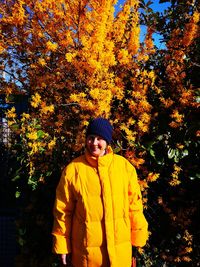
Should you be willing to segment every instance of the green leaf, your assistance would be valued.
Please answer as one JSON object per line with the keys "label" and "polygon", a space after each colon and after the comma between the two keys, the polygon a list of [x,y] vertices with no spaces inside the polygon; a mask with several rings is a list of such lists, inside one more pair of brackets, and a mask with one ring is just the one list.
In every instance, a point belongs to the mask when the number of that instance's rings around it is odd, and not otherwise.
{"label": "green leaf", "polygon": [[[21,164],[25,163],[27,159],[24,157],[22,157],[20,161]],[[20,157],[19,158],[20,160]]]}
{"label": "green leaf", "polygon": [[175,155],[174,160],[174,162],[178,163],[180,159],[179,157]]}
{"label": "green leaf", "polygon": [[170,148],[168,151],[168,158],[170,159],[174,158],[176,153],[176,149],[174,149]]}
{"label": "green leaf", "polygon": [[182,151],[182,157],[185,157],[189,155],[189,151],[186,149]]}
{"label": "green leaf", "polygon": [[45,150],[45,148],[41,147],[39,147],[40,154],[41,152],[42,154]]}
{"label": "green leaf", "polygon": [[20,197],[21,193],[20,191],[16,191],[15,193],[15,197],[18,198]]}
{"label": "green leaf", "polygon": [[121,151],[121,148],[120,147],[116,147],[115,149],[114,147],[114,152],[117,153]]}
{"label": "green leaf", "polygon": [[152,149],[149,150],[151,156],[155,158],[155,151]]}
{"label": "green leaf", "polygon": [[12,129],[14,130],[18,130],[19,129],[19,125],[16,123],[12,125]]}
{"label": "green leaf", "polygon": [[164,136],[165,135],[160,135],[156,138],[160,141],[163,140]]}
{"label": "green leaf", "polygon": [[158,165],[162,165],[162,167],[165,163],[164,160],[158,160],[156,161]]}
{"label": "green leaf", "polygon": [[38,138],[43,138],[45,134],[42,130],[38,130],[37,133]]}
{"label": "green leaf", "polygon": [[24,239],[20,237],[19,237],[18,241],[19,245],[23,247],[25,244],[26,243]]}
{"label": "green leaf", "polygon": [[13,182],[19,179],[20,179],[20,175],[17,175],[13,178],[12,179]]}
{"label": "green leaf", "polygon": [[52,171],[48,171],[46,174],[46,176],[50,176],[52,173]]}
{"label": "green leaf", "polygon": [[200,173],[196,173],[195,177],[196,175],[196,178],[200,179]]}
{"label": "green leaf", "polygon": [[152,149],[151,148],[155,143],[155,141],[153,140],[148,142],[147,141],[144,145],[144,149],[145,148],[148,150]]}
{"label": "green leaf", "polygon": [[118,147],[122,148],[122,145],[120,141],[118,139],[117,142]]}
{"label": "green leaf", "polygon": [[180,158],[180,153],[178,149],[175,149],[175,153],[174,160],[177,164],[178,163],[181,157]]}

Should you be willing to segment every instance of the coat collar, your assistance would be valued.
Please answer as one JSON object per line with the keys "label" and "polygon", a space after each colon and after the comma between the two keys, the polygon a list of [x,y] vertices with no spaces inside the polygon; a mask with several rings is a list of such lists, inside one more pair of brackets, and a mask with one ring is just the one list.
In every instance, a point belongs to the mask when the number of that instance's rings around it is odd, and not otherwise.
{"label": "coat collar", "polygon": [[112,146],[108,146],[107,150],[107,154],[106,154],[103,156],[99,157],[95,157],[90,154],[86,148],[85,155],[86,159],[89,164],[93,167],[97,168],[101,167],[105,167],[109,166],[112,160],[113,156],[113,151],[111,147]]}

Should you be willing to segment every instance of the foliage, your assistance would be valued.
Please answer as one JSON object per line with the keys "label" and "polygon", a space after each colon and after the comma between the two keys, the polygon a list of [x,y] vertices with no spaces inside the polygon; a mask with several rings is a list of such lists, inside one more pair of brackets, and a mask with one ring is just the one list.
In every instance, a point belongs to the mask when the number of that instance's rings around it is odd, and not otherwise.
{"label": "foliage", "polygon": [[[0,60],[3,73],[0,92],[7,95],[8,103],[13,94],[24,92],[29,95],[29,110],[18,118],[14,107],[7,112],[10,128],[17,134],[11,147],[18,159],[15,169],[11,174],[16,188],[16,195],[18,199],[19,215],[17,223],[20,251],[17,261],[17,266],[48,266],[56,264],[50,250],[51,243],[50,236],[52,217],[51,212],[56,187],[62,167],[84,150],[84,132],[90,118],[100,115],[110,119],[115,129],[113,146],[116,152],[125,155],[138,170],[146,214],[149,220],[150,236],[148,245],[143,250],[139,250],[138,266],[186,266],[198,266],[199,256],[196,219],[199,205],[199,194],[197,188],[199,184],[198,162],[199,140],[198,114],[199,98],[197,90],[198,84],[195,76],[191,71],[194,66],[195,55],[199,48],[199,13],[193,0],[183,5],[182,1],[173,1],[172,6],[164,13],[154,13],[149,2],[134,0],[126,1],[115,15],[116,1],[78,0],[71,1],[35,0],[7,0],[0,3],[1,25]],[[158,49],[154,43],[153,37],[155,32],[159,32],[166,43],[166,49]],[[140,43],[140,23],[147,25],[147,33],[144,42]],[[41,244],[44,249],[40,250]]]}

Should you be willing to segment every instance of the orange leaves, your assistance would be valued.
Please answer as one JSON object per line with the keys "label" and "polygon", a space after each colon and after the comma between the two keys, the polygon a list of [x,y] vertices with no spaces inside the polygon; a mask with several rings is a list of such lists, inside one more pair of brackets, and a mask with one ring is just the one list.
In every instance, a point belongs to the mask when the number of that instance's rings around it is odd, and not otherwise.
{"label": "orange leaves", "polygon": [[[184,116],[180,117],[171,110],[176,101],[171,94],[166,96],[162,94],[162,90],[155,85],[156,77],[155,70],[146,66],[150,57],[154,54],[153,29],[148,27],[144,43],[140,45],[139,4],[139,0],[126,1],[118,14],[114,16],[115,1],[99,1],[95,0],[89,1],[69,1],[37,0],[33,1],[15,1],[19,7],[17,13],[26,10],[26,16],[21,16],[24,20],[25,27],[20,27],[13,43],[16,53],[24,56],[19,61],[19,70],[23,60],[26,78],[30,89],[32,111],[35,116],[42,118],[44,124],[49,124],[48,117],[53,116],[66,104],[70,108],[63,111],[64,115],[79,114],[80,109],[84,115],[80,119],[84,121],[86,115],[101,116],[117,118],[118,122],[116,124],[125,134],[125,138],[131,146],[149,131],[152,120],[152,113],[153,107],[149,99],[152,89],[159,94],[160,100],[165,108],[170,109],[172,122],[171,127],[183,124]],[[183,106],[189,106],[193,100],[192,90],[188,90],[181,84],[185,76],[182,65],[184,61],[185,52],[181,50],[174,50],[169,56],[166,72],[171,82],[174,86],[174,95],[179,99],[179,103]],[[180,35],[180,28],[172,33],[172,37],[168,44],[168,47],[180,41],[175,42]],[[190,21],[191,26],[199,21],[198,13],[194,13]],[[57,130],[61,133],[64,123],[59,119],[56,123]],[[12,14],[6,14],[5,8],[5,19]],[[6,43],[2,43],[2,52]],[[134,123],[130,123],[130,118],[134,121]],[[114,114],[110,113],[113,108]],[[181,109],[179,114],[183,115]],[[177,91],[181,94],[176,95]]]}
{"label": "orange leaves", "polygon": [[10,3],[11,8],[9,16],[8,14],[2,14],[4,15],[2,19],[0,20],[4,23],[9,24],[14,24],[16,26],[22,26],[24,24],[27,17],[25,13],[26,13],[24,7],[25,1],[21,0],[17,0],[19,1],[15,1],[15,2],[12,6],[12,3]]}
{"label": "orange leaves", "polygon": [[44,66],[47,64],[44,58],[39,58],[38,61],[39,65]]}
{"label": "orange leaves", "polygon": [[137,53],[139,46],[139,30],[140,32],[139,25],[139,21],[138,6],[139,2],[140,1],[137,0],[133,1],[126,1],[122,8],[122,9],[117,15],[115,19],[114,24],[113,34],[116,41],[116,44],[119,45],[119,48],[127,48],[130,54],[133,55]]}
{"label": "orange leaves", "polygon": [[147,33],[145,38],[144,43],[140,48],[140,52],[137,56],[138,61],[142,61],[145,62],[149,60],[149,56],[155,53],[155,49],[153,40],[152,35],[153,35],[153,31],[150,27],[148,28],[147,29]]}
{"label": "orange leaves", "polygon": [[86,94],[84,93],[81,93],[77,94],[71,94],[70,97],[71,102],[77,102],[77,103],[81,102],[85,100]]}
{"label": "orange leaves", "polygon": [[41,112],[42,114],[40,115],[45,115],[49,114],[49,115],[54,112],[54,105],[53,104],[49,105],[45,105],[47,104],[44,102],[42,102],[41,105]]}
{"label": "orange leaves", "polygon": [[53,112],[54,114],[54,106],[53,104],[47,105],[46,101],[42,100],[41,95],[37,93],[34,94],[36,95],[33,95],[30,103],[32,107],[36,109],[35,111],[37,114],[36,110],[38,110],[38,113],[41,118],[45,119],[45,118],[50,116]]}
{"label": "orange leaves", "polygon": [[[18,121],[14,108],[7,113],[8,123],[11,130],[19,121],[21,143],[23,150],[24,168],[28,168],[29,183],[36,187],[37,183],[46,181],[48,170],[57,169],[77,155],[84,149],[85,139],[85,130],[90,118],[96,116],[103,116],[111,119],[115,130],[115,134],[113,143],[115,151],[125,156],[137,169],[140,180],[140,185],[144,198],[144,206],[148,207],[152,200],[146,196],[155,187],[160,198],[153,194],[160,204],[158,211],[162,208],[165,213],[169,215],[169,219],[172,224],[184,228],[190,225],[190,216],[185,211],[175,212],[166,199],[165,193],[181,189],[196,163],[189,166],[188,161],[193,157],[189,150],[189,145],[195,150],[194,141],[189,139],[190,133],[194,129],[193,137],[199,138],[200,132],[189,119],[193,119],[193,110],[199,105],[195,99],[196,93],[190,79],[191,72],[190,57],[191,48],[198,34],[199,13],[195,12],[186,14],[185,24],[175,28],[176,21],[170,21],[173,16],[166,17],[174,29],[170,34],[169,29],[163,31],[166,42],[166,49],[155,51],[154,38],[154,29],[159,21],[154,21],[158,16],[152,16],[153,25],[147,29],[147,33],[144,41],[140,44],[140,20],[139,7],[143,1],[135,0],[125,1],[119,13],[115,15],[114,10],[116,1],[110,0],[56,0],[27,0],[21,1],[2,1],[7,4],[1,5],[0,57],[5,66],[0,66],[2,75],[10,70],[10,75],[3,77],[0,92],[12,96],[16,88],[29,92],[30,114],[23,114]],[[172,260],[173,262],[190,261],[191,245],[193,241],[189,234],[185,231],[180,241],[186,243]],[[180,154],[176,158],[167,154],[170,149]],[[169,254],[163,250],[166,255],[160,256],[167,260]],[[160,28],[165,27],[162,25],[164,16],[160,20]],[[184,133],[187,133],[188,143],[184,139]],[[170,187],[165,192],[162,185]]]}
{"label": "orange leaves", "polygon": [[[186,241],[188,245],[192,245],[193,236],[188,232],[188,231],[187,229],[184,233],[184,236],[183,237],[185,241]],[[188,251],[191,252],[191,251],[192,250]]]}
{"label": "orange leaves", "polygon": [[0,44],[0,54],[2,54],[5,50],[5,48],[3,44]]}
{"label": "orange leaves", "polygon": [[127,150],[125,155],[128,160],[134,165],[136,169],[140,169],[141,167],[145,162],[145,161],[142,157],[142,155],[137,156],[133,150],[132,152],[129,148],[129,150]]}
{"label": "orange leaves", "polygon": [[12,107],[11,109],[7,111],[7,118],[13,120],[11,119],[15,119],[17,115],[16,116],[16,111],[15,107]]}
{"label": "orange leaves", "polygon": [[160,175],[161,174],[157,173],[150,172],[147,177],[147,181],[149,182],[153,182],[157,180],[160,176]]}
{"label": "orange leaves", "polygon": [[183,124],[184,115],[179,113],[180,112],[176,109],[177,110],[173,110],[173,113],[169,116],[174,120],[169,124],[172,128],[176,128],[179,127]]}
{"label": "orange leaves", "polygon": [[197,37],[198,31],[199,12],[195,11],[192,15],[191,14],[189,18],[189,22],[184,25],[184,29],[177,28],[172,31],[170,40],[166,44],[169,51],[168,55],[166,55],[167,69],[166,68],[169,78],[174,85],[179,85],[179,87],[181,87],[183,83],[185,76],[184,70],[185,66],[185,60],[186,56],[191,44],[194,42],[196,37]]}
{"label": "orange leaves", "polygon": [[[185,60],[187,49],[197,35],[197,25],[200,15],[195,11],[182,31],[180,28],[173,30],[170,41],[166,44],[168,49],[167,56],[162,58],[166,68],[163,76],[169,81],[169,88],[163,83],[157,84],[156,68],[152,66],[150,60],[155,51],[152,35],[154,34],[152,26],[148,28],[144,43],[140,44],[139,0],[126,1],[119,12],[115,17],[114,10],[116,1],[109,0],[105,1],[92,0],[56,1],[50,0],[38,1],[18,0],[12,8],[8,7],[2,12],[4,24],[9,25],[17,30],[13,31],[14,39],[7,41],[6,37],[0,47],[0,53],[6,51],[8,43],[12,48],[16,56],[8,62],[14,67],[17,59],[17,68],[24,71],[23,77],[26,81],[25,88],[29,90],[31,98],[30,102],[32,115],[40,119],[45,128],[51,129],[50,124],[55,126],[55,131],[58,135],[71,130],[68,123],[69,130],[65,129],[65,121],[75,116],[81,122],[77,129],[84,129],[86,120],[91,116],[99,116],[112,117],[114,124],[122,133],[120,138],[132,147],[144,136],[149,133],[154,116],[153,112],[157,108],[154,99],[155,94],[161,107],[169,111],[170,127],[177,129],[184,124],[185,117],[184,108],[194,106],[194,97],[193,88],[184,85],[184,79],[186,79]],[[133,157],[132,161],[139,169],[144,163],[144,154],[138,158]],[[176,49],[182,46],[185,49]],[[74,134],[80,134],[78,130]],[[19,19],[16,23],[15,18]]]}
{"label": "orange leaves", "polygon": [[120,130],[123,131],[124,131],[126,136],[127,140],[128,141],[130,146],[134,146],[134,144],[136,137],[137,133],[130,129],[130,125],[126,125],[123,123],[122,125],[121,123]]}
{"label": "orange leaves", "polygon": [[166,109],[167,108],[168,108],[172,106],[174,102],[172,102],[174,101],[169,98],[165,99],[164,97],[161,97],[159,98],[162,103]]}
{"label": "orange leaves", "polygon": [[148,127],[150,123],[151,119],[151,116],[147,113],[146,112],[142,113],[139,117],[138,126],[139,130],[145,133],[146,132],[148,132]]}
{"label": "orange leaves", "polygon": [[128,50],[122,49],[120,49],[118,53],[118,57],[117,55],[118,60],[121,65],[125,65],[129,63],[130,61],[130,56],[128,52]]}
{"label": "orange leaves", "polygon": [[[59,105],[74,102],[78,104],[84,111],[94,112],[99,115],[105,114],[109,118],[113,98],[123,101],[125,89],[123,78],[121,76],[121,66],[125,67],[123,75],[126,75],[127,70],[134,69],[136,65],[133,65],[133,55],[138,54],[139,42],[139,16],[138,9],[139,1],[137,0],[126,2],[122,11],[114,19],[114,6],[116,1],[55,1],[48,0],[42,1],[37,0],[33,3],[29,0],[16,2],[27,10],[26,25],[22,36],[16,36],[21,43],[21,47],[26,55],[27,72],[27,76],[31,83],[31,94],[36,93],[41,94],[41,99],[31,100],[32,107],[39,108],[39,102],[45,102],[50,99],[54,101],[59,99]],[[45,108],[41,114],[48,114]],[[82,98],[81,93],[86,93],[87,95]],[[62,96],[58,91],[62,89]],[[145,106],[145,99],[142,105]],[[59,76],[55,74],[59,72]],[[55,92],[51,95],[51,91]]]}
{"label": "orange leaves", "polygon": [[49,40],[46,44],[47,50],[54,52],[57,50],[58,44],[56,43],[54,43],[50,41]]}
{"label": "orange leaves", "polygon": [[191,17],[190,20],[190,22],[186,24],[185,29],[184,35],[182,41],[182,43],[184,47],[188,47],[193,41],[197,36],[199,27],[198,25],[199,19],[200,16],[198,11],[195,11]]}
{"label": "orange leaves", "polygon": [[132,72],[134,73],[131,78],[131,82],[130,92],[129,90],[130,95],[126,102],[130,111],[130,116],[132,115],[136,122],[133,127],[130,128],[134,128],[137,133],[136,138],[140,138],[143,134],[148,132],[149,130],[149,126],[151,122],[151,113],[152,107],[148,100],[147,93],[149,89],[149,86],[154,86],[154,82],[155,78],[154,72],[152,71],[149,72],[145,70],[140,72],[139,70],[136,72]]}
{"label": "orange leaves", "polygon": [[41,97],[38,93],[34,93],[36,94],[32,96],[32,98],[31,103],[30,103],[32,107],[36,108],[40,105],[41,101]]}
{"label": "orange leaves", "polygon": [[194,98],[194,94],[193,90],[189,89],[187,90],[183,90],[180,98],[180,102],[182,105],[183,106],[190,106],[192,104],[196,105],[195,104]]}
{"label": "orange leaves", "polygon": [[58,41],[60,46],[62,46],[64,48],[71,46],[73,46],[73,37],[70,35],[72,35],[69,30],[65,30],[64,32],[64,30],[60,33],[58,33],[59,39]]}
{"label": "orange leaves", "polygon": [[151,54],[155,52],[154,43],[152,39],[153,30],[150,28],[147,29],[147,34],[144,42],[146,50],[149,52],[147,53],[151,53]]}
{"label": "orange leaves", "polygon": [[67,62],[71,63],[73,59],[76,55],[76,53],[66,53],[65,56],[65,60],[66,58]]}
{"label": "orange leaves", "polygon": [[172,186],[176,186],[180,184],[181,182],[180,178],[179,180],[179,175],[182,170],[180,167],[175,164],[174,164],[173,168],[174,167],[173,173],[171,175],[172,178],[170,182],[168,183]]}
{"label": "orange leaves", "polygon": [[[173,129],[171,130],[177,131],[186,127],[187,114],[186,110],[197,107],[197,103],[195,100],[195,89],[190,82],[186,82],[188,79],[188,70],[191,66],[190,56],[191,48],[194,43],[196,38],[198,35],[198,28],[199,14],[196,10],[191,14],[187,14],[187,20],[184,26],[182,24],[182,28],[178,27],[174,28],[171,34],[170,38],[166,44],[167,49],[164,60],[166,80],[167,81],[165,90],[159,92],[159,98],[161,102],[163,107],[169,112],[169,126]],[[173,182],[176,184],[176,181]],[[161,84],[162,87],[162,81]]]}

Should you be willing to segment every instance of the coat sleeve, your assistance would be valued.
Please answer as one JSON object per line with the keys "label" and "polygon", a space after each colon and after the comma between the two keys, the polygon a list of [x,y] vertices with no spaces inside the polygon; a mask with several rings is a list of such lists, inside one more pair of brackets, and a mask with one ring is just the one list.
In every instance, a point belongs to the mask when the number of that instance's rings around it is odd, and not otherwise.
{"label": "coat sleeve", "polygon": [[130,173],[129,177],[129,186],[128,190],[129,198],[129,213],[131,225],[131,241],[133,246],[136,246],[141,247],[145,245],[148,238],[148,224],[146,219],[143,213],[143,208],[142,197],[140,187],[138,182],[137,177],[136,171],[134,167],[129,165],[129,169]]}
{"label": "coat sleeve", "polygon": [[75,173],[73,164],[69,164],[62,173],[61,178],[56,190],[56,195],[53,213],[54,217],[54,221],[52,233],[53,237],[53,252],[59,254],[66,254],[71,253],[71,230],[72,226],[73,212],[75,208],[75,201],[73,193],[73,190],[71,182],[71,178]]}

